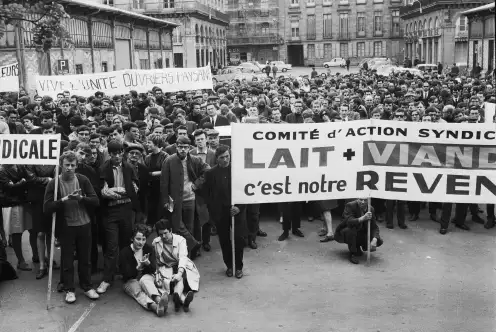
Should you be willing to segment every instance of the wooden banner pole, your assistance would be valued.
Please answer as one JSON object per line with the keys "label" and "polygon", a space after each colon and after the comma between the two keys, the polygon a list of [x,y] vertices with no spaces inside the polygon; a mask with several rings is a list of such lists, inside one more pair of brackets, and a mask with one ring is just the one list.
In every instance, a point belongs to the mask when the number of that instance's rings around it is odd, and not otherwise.
{"label": "wooden banner pole", "polygon": [[232,231],[231,235],[232,249],[232,268],[234,274],[235,272],[235,260],[236,262],[235,253],[235,216],[232,216],[231,227],[231,231]]}
{"label": "wooden banner pole", "polygon": [[[49,270],[48,282],[47,299],[47,310],[51,309],[50,308],[51,296],[52,288],[53,266],[54,249],[55,239],[56,216],[56,211],[52,215],[52,219],[51,242],[50,247]],[[57,201],[58,192],[59,172],[59,166],[57,165],[55,169],[55,178],[54,201]]]}
{"label": "wooden banner pole", "polygon": [[[368,240],[367,246],[368,250],[367,251],[367,265],[370,265],[371,243],[370,237],[371,235],[371,221],[370,218],[367,222],[367,242]],[[371,212],[371,197],[368,197],[368,212]]]}

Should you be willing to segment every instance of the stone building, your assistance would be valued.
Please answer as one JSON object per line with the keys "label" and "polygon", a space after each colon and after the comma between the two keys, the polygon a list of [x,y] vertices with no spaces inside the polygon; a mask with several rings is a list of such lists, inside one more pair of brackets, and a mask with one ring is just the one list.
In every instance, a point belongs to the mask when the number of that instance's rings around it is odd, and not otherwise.
{"label": "stone building", "polygon": [[484,73],[488,73],[495,69],[495,2],[489,4],[471,9],[460,13],[468,18],[468,50],[467,67],[472,70],[478,63],[482,68]]}
{"label": "stone building", "polygon": [[[35,49],[33,43],[32,24],[28,22],[23,22],[23,31],[11,25],[7,26],[6,32],[0,40],[0,64],[5,65],[19,61],[19,68],[22,84],[31,93],[35,88],[34,75],[86,74],[133,68],[141,69],[171,67],[173,59],[172,44],[172,31],[177,25],[173,23],[101,4],[79,0],[60,0],[71,17],[64,22],[71,36],[73,45],[64,45],[59,42],[55,43],[50,51],[46,53],[40,52]],[[15,42],[19,38],[19,45]]]}
{"label": "stone building", "polygon": [[285,18],[283,30],[287,53],[279,59],[290,63],[294,66],[303,65],[312,65],[319,66],[335,57],[350,58],[353,63],[357,63],[360,59],[368,57],[388,57],[403,61],[403,32],[400,20],[400,8],[402,4],[402,0],[287,0],[283,9]]}
{"label": "stone building", "polygon": [[205,66],[209,63],[214,66],[225,65],[227,57],[226,48],[226,39],[229,16],[224,12],[225,6],[223,0],[101,0],[118,8],[140,13],[148,16],[173,22],[179,25],[173,32],[174,67],[196,67]]}
{"label": "stone building", "polygon": [[230,0],[227,6],[227,10],[230,20],[229,29],[227,38],[228,52],[228,59],[230,64],[235,65],[240,62],[253,61],[258,61],[261,63],[278,60],[285,57],[283,33],[285,6],[286,0]]}
{"label": "stone building", "polygon": [[467,64],[468,48],[468,28],[465,17],[460,13],[465,10],[485,4],[491,0],[417,0],[413,1],[408,1],[406,6],[402,7],[401,14],[405,31],[405,52],[407,57],[413,60],[416,58],[423,62],[436,65],[439,61],[445,65],[451,65],[454,63],[461,65]]}

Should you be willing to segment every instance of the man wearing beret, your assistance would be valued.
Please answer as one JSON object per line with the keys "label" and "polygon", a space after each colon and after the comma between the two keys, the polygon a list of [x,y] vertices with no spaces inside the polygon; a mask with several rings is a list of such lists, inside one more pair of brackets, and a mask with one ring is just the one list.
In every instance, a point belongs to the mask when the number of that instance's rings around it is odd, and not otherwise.
{"label": "man wearing beret", "polygon": [[[384,243],[380,236],[379,228],[376,223],[375,213],[372,206],[368,211],[367,198],[360,198],[346,204],[342,221],[335,231],[335,241],[339,243],[347,243],[349,250],[349,259],[352,264],[359,264],[357,257],[364,255],[362,249],[366,251],[370,245],[371,251],[375,251],[377,246],[378,247]],[[367,223],[370,219],[370,239],[367,239]]]}

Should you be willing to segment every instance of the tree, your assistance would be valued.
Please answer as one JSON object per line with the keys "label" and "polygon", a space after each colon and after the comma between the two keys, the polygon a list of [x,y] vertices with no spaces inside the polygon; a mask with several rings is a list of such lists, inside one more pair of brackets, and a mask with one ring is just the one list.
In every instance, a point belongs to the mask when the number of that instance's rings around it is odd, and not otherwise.
{"label": "tree", "polygon": [[26,22],[31,23],[31,31],[33,35],[33,43],[37,50],[46,52],[58,41],[71,44],[70,36],[66,28],[63,23],[65,19],[71,17],[66,13],[62,4],[56,1],[44,0],[0,0],[0,39],[5,33],[6,29],[6,25]]}

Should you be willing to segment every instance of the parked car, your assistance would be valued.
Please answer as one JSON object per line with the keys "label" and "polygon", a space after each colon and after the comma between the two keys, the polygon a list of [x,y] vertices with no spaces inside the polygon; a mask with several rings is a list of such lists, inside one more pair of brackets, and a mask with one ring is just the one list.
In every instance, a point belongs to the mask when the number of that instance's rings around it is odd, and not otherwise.
{"label": "parked car", "polygon": [[228,82],[237,79],[241,80],[245,79],[249,82],[252,82],[255,77],[259,80],[260,73],[252,73],[244,72],[238,67],[228,67],[217,71],[217,75],[213,75],[212,80],[214,85],[221,82]]}
{"label": "parked car", "polygon": [[334,58],[330,61],[326,62],[323,64],[325,68],[333,67],[337,67],[337,66],[341,67],[345,67],[346,65],[346,60],[343,58]]}
{"label": "parked car", "polygon": [[416,66],[416,69],[418,69],[424,72],[437,72],[437,70],[438,66],[435,64],[420,64]]}
{"label": "parked car", "polygon": [[278,71],[285,72],[292,69],[292,65],[290,64],[286,64],[282,61],[273,61],[270,63],[271,67],[275,65],[278,69]]}
{"label": "parked car", "polygon": [[369,64],[369,70],[377,70],[379,67],[384,66],[393,66],[393,65],[390,61],[384,60],[374,60],[376,61],[371,61]]}
{"label": "parked car", "polygon": [[256,65],[250,62],[244,62],[246,63],[242,63],[238,66],[236,67],[239,68],[242,72],[249,73],[253,73],[262,72],[261,68],[260,68]]}

